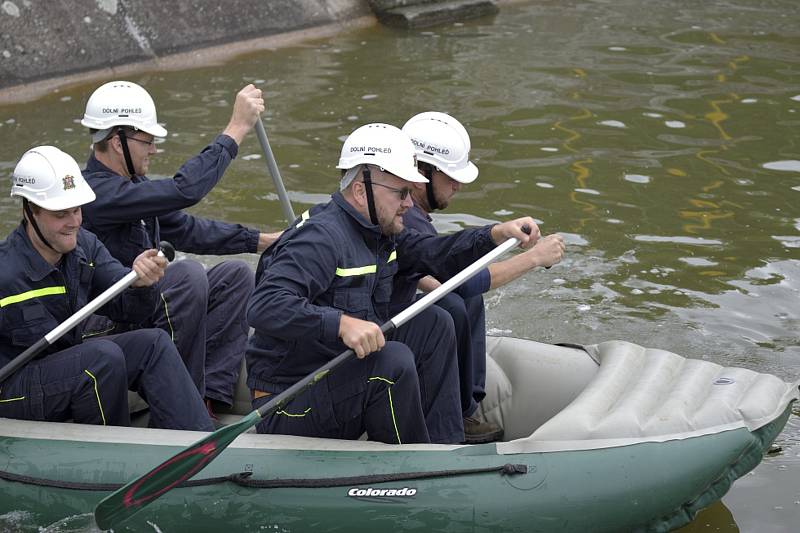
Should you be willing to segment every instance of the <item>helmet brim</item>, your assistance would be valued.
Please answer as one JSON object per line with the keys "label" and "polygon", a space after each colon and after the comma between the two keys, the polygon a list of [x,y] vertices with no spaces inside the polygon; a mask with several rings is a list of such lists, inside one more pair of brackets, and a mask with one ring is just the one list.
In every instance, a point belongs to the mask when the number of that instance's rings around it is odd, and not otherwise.
{"label": "helmet brim", "polygon": [[78,207],[91,203],[96,199],[96,195],[92,189],[87,186],[85,190],[81,190],[79,194],[68,197],[63,197],[43,200],[31,194],[27,194],[21,191],[11,191],[11,197],[17,196],[25,199],[43,209],[50,211],[61,211]]}
{"label": "helmet brim", "polygon": [[[405,181],[416,183],[427,183],[430,181],[415,169],[408,170],[408,169],[385,168],[381,167],[384,170]],[[357,166],[370,164],[368,165],[380,166],[373,163],[358,163],[360,164],[350,167],[346,167],[339,165],[336,166],[337,169],[348,170]]]}
{"label": "helmet brim", "polygon": [[155,124],[150,126],[144,127],[138,127],[138,129],[152,135],[156,137],[166,137],[168,132],[165,128],[158,124]]}
{"label": "helmet brim", "polygon": [[472,183],[477,179],[479,172],[477,167],[472,162],[468,162],[466,167],[458,170],[454,170],[440,169],[448,176],[458,182],[464,184]]}
{"label": "helmet brim", "polygon": [[409,182],[416,183],[428,183],[429,181],[425,176],[421,174],[417,171],[406,172],[401,175],[394,172],[390,169],[386,169],[387,171],[404,180]]}

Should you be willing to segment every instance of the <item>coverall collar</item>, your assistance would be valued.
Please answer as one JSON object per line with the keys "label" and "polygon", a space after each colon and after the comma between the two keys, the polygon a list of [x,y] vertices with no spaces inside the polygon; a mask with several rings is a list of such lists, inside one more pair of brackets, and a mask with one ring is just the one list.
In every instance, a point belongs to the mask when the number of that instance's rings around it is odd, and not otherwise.
{"label": "coverall collar", "polygon": [[[12,232],[11,237],[14,247],[17,251],[21,260],[25,273],[31,281],[35,282],[40,281],[50,275],[54,269],[36,250],[33,245],[27,234],[25,224],[20,223],[18,227]],[[68,253],[61,257],[65,259]]]}
{"label": "coverall collar", "polygon": [[382,233],[379,225],[375,225],[370,222],[349,203],[339,191],[336,191],[332,196],[332,200],[352,218],[358,223],[363,232],[378,238],[385,238]]}
{"label": "coverall collar", "polygon": [[[96,158],[94,153],[91,153],[87,162],[84,172],[90,174],[95,174],[100,172],[109,174],[115,176],[120,175],[115,171],[111,169],[101,162]],[[141,179],[137,174],[130,180],[137,182],[141,180]]]}

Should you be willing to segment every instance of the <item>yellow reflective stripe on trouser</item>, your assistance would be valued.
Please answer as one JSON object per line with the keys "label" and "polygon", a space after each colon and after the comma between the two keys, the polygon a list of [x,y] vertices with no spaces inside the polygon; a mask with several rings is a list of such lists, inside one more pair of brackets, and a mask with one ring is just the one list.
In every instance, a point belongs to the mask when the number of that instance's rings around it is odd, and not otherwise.
{"label": "yellow reflective stripe on trouser", "polygon": [[92,379],[94,386],[95,394],[97,399],[98,405],[103,423],[103,425],[106,425],[106,420],[102,406],[97,385],[97,381],[94,375],[87,369],[83,371]]}
{"label": "yellow reflective stripe on trouser", "polygon": [[291,417],[303,417],[311,411],[311,407],[309,407],[302,413],[289,413],[284,410],[280,410],[276,411],[276,414]]}
{"label": "yellow reflective stripe on trouser", "polygon": [[301,214],[301,221],[297,223],[296,228],[299,228],[304,225],[304,224],[310,217],[310,210],[307,210]]}
{"label": "yellow reflective stripe on trouser", "polygon": [[31,299],[49,295],[66,294],[66,286],[55,286],[53,287],[48,287],[29,291],[15,295],[10,296],[0,299],[0,307],[3,307]]}
{"label": "yellow reflective stripe on trouser", "polygon": [[397,259],[397,253],[395,249],[394,251],[392,251],[387,261],[387,263],[391,262]]}
{"label": "yellow reflective stripe on trouser", "polygon": [[372,274],[377,272],[377,265],[368,265],[363,267],[343,268],[336,268],[336,275],[342,277],[356,276],[363,275]]}
{"label": "yellow reflective stripe on trouser", "polygon": [[6,403],[16,401],[24,400],[25,398],[25,396],[21,396],[23,397],[10,398],[6,399],[0,399],[0,403]]}
{"label": "yellow reflective stripe on trouser", "polygon": [[394,385],[394,382],[385,378],[379,377],[370,377],[367,381],[382,381],[390,385],[387,389],[390,410],[392,418],[393,425],[395,430],[398,444],[402,444],[402,443],[397,426],[396,418],[393,405],[393,400],[392,396],[391,385]]}
{"label": "yellow reflective stripe on trouser", "polygon": [[165,312],[165,316],[167,320],[168,325],[170,329],[170,337],[173,342],[175,342],[174,329],[169,315],[168,306],[166,299],[163,293],[159,293],[162,300],[164,304]]}

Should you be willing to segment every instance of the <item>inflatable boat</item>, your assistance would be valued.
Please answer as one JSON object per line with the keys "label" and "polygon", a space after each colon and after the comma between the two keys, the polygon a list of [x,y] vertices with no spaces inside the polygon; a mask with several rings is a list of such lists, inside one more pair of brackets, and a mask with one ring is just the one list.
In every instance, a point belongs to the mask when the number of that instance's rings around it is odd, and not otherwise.
{"label": "inflatable boat", "polygon": [[[722,498],[734,481],[755,467],[785,424],[798,394],[798,383],[786,383],[772,375],[719,365],[617,340],[589,346],[547,344],[507,337],[487,338],[487,394],[478,415],[504,427],[504,441],[478,445],[388,445],[367,440],[349,441],[244,433],[195,478],[169,492],[115,529],[135,531],[270,531],[283,532],[366,531],[468,531],[573,532],[668,531],[688,523],[699,510]],[[203,437],[204,433],[128,427],[107,427],[0,419],[0,524],[14,515],[21,530],[82,519],[90,524],[94,506],[105,496]],[[229,420],[252,411],[242,376]],[[132,400],[140,424],[146,425],[146,406]]]}

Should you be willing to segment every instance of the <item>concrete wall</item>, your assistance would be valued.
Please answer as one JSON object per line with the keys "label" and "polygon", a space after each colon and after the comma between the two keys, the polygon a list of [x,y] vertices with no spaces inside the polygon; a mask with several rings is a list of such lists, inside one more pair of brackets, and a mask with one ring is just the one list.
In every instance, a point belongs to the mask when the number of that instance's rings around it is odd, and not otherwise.
{"label": "concrete wall", "polygon": [[367,0],[53,0],[0,0],[0,90],[44,80],[111,69],[120,65],[142,64],[158,67],[159,59],[192,50],[284,34],[290,32],[350,22],[368,17],[373,21]]}

